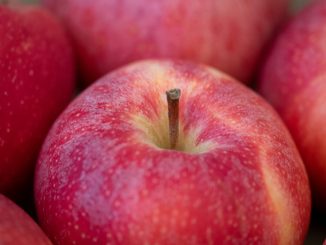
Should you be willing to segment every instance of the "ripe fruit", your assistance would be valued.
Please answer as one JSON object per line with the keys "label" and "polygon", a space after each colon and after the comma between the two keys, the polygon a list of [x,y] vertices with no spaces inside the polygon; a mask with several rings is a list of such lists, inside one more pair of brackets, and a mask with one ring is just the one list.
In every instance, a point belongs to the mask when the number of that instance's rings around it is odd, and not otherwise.
{"label": "ripe fruit", "polygon": [[47,12],[39,7],[16,6],[8,6],[0,5],[0,127],[0,192],[16,197],[23,195],[22,188],[31,187],[32,177],[37,156],[43,141],[52,123],[71,98],[74,90],[74,67],[72,51],[64,32],[56,19]]}
{"label": "ripe fruit", "polygon": [[133,61],[146,58],[168,58],[187,59],[212,65],[234,76],[242,81],[247,82],[251,79],[263,47],[269,39],[284,16],[290,0],[253,0],[249,1],[225,0],[126,0],[41,0],[45,5],[61,16],[73,38],[78,52],[81,70],[88,83],[92,82],[109,71]]}
{"label": "ripe fruit", "polygon": [[0,214],[1,212],[0,221],[0,245],[30,245],[32,244],[43,245],[45,244],[49,245],[52,244],[37,224],[19,207],[17,205],[1,194],[0,195]]}
{"label": "ripe fruit", "polygon": [[259,91],[273,104],[284,120],[293,136],[305,163],[309,175],[314,197],[315,203],[320,209],[326,211],[326,194],[325,190],[326,184],[326,129],[324,125],[326,118],[326,85],[325,81],[326,75],[326,55],[325,51],[326,33],[326,1],[315,1],[312,5],[305,10],[292,20],[277,39],[272,49],[262,72]]}
{"label": "ripe fruit", "polygon": [[[272,108],[256,94],[231,78],[211,68],[189,63],[153,60],[136,63],[105,76],[85,91],[66,109],[53,126],[43,147],[36,170],[35,191],[36,204],[41,225],[55,242],[62,244],[92,244],[230,244],[302,244],[308,226],[310,213],[310,196],[308,181],[302,161],[288,132]],[[179,106],[179,134],[176,147],[171,149],[169,138],[167,105],[165,91],[178,87],[181,91]],[[171,118],[175,115],[172,109]]]}

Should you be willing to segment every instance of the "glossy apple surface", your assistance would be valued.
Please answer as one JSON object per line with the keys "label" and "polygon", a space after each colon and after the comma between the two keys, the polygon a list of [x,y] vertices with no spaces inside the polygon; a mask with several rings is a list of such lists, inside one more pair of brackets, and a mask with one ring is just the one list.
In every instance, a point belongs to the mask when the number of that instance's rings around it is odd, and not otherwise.
{"label": "glossy apple surface", "polygon": [[316,1],[292,20],[277,39],[272,49],[262,72],[260,83],[260,91],[274,106],[278,111],[286,123],[297,144],[306,166],[312,186],[314,199],[317,206],[326,212],[326,193],[325,189],[326,185],[326,127],[324,126],[326,119],[326,55],[325,51],[326,33],[326,1]]}
{"label": "glossy apple surface", "polygon": [[81,70],[86,81],[92,82],[109,71],[133,61],[146,58],[169,58],[186,59],[212,65],[234,76],[242,81],[247,82],[251,79],[263,47],[269,39],[284,16],[290,1],[286,0],[253,0],[249,1],[229,0],[130,0],[42,0],[42,2],[62,18],[73,38],[78,52]]}
{"label": "glossy apple surface", "polygon": [[0,195],[0,214],[1,212],[0,221],[0,245],[29,245],[33,244],[42,245],[49,245],[52,243],[50,241],[40,228],[23,210],[10,200],[1,194]]}
{"label": "glossy apple surface", "polygon": [[[52,128],[43,147],[36,170],[35,191],[36,204],[40,223],[50,237],[59,244],[211,244],[301,244],[306,233],[310,214],[310,194],[307,177],[302,161],[288,132],[275,112],[262,98],[233,79],[209,67],[175,61],[152,61],[136,63],[109,74],[82,93],[61,115]],[[180,111],[180,134],[176,149],[169,149],[167,110],[165,91],[172,88],[181,88]]]}
{"label": "glossy apple surface", "polygon": [[57,20],[47,11],[38,7],[16,6],[8,6],[0,5],[0,136],[0,192],[9,194],[14,197],[24,195],[20,191],[25,188],[28,182],[32,182],[32,175],[40,147],[53,121],[68,103],[72,96],[74,89],[74,62],[71,48],[63,29]]}

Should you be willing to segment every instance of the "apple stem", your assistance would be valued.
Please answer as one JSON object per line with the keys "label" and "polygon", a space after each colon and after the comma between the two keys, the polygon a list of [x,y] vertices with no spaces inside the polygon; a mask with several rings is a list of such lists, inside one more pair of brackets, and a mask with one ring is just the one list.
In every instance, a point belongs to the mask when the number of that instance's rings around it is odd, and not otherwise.
{"label": "apple stem", "polygon": [[179,99],[181,94],[181,90],[177,88],[166,91],[166,92],[168,107],[169,130],[170,146],[171,149],[175,149],[175,148],[177,144],[179,133]]}

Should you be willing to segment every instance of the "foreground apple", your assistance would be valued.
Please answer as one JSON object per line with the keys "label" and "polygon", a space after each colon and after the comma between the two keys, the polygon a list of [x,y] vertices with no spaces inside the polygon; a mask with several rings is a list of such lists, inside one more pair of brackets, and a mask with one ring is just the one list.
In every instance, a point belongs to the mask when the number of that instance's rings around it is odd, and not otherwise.
{"label": "foreground apple", "polygon": [[[256,94],[227,76],[211,68],[188,63],[163,61],[144,61],[120,69],[101,79],[82,94],[66,109],[53,126],[42,149],[36,170],[35,195],[38,214],[41,225],[52,239],[59,244],[212,244],[301,244],[306,233],[310,214],[310,195],[306,173],[296,148],[286,129],[272,108]],[[164,92],[172,88],[181,89],[180,102],[172,100],[170,115],[172,125],[179,121],[179,131],[171,130],[173,137],[177,137],[175,146],[169,135],[168,108]],[[179,116],[175,106],[179,103]]]}
{"label": "foreground apple", "polygon": [[276,108],[286,123],[296,142],[307,168],[313,191],[315,202],[319,209],[326,211],[326,138],[326,130],[325,126],[326,116],[326,54],[325,50],[326,34],[326,1],[315,1],[314,3],[295,18],[280,35],[272,49],[262,73],[260,84],[260,91]]}
{"label": "foreground apple", "polygon": [[52,244],[37,224],[19,207],[7,198],[1,194],[0,195],[0,243],[2,245],[30,245],[35,244],[39,245],[48,244],[46,245]]}
{"label": "foreground apple", "polygon": [[144,58],[168,58],[188,59],[213,65],[245,82],[249,81],[257,64],[261,50],[284,16],[290,0],[253,0],[249,1],[225,0],[139,0],[41,0],[46,5],[62,17],[74,39],[79,56],[81,70],[86,81],[91,82],[113,69],[130,62]]}
{"label": "foreground apple", "polygon": [[56,19],[47,12],[38,7],[16,6],[8,6],[0,5],[0,136],[0,192],[16,197],[24,195],[20,190],[27,186],[28,181],[32,185],[32,176],[38,153],[49,128],[54,120],[67,104],[72,96],[74,88],[74,68],[72,51],[64,32]]}

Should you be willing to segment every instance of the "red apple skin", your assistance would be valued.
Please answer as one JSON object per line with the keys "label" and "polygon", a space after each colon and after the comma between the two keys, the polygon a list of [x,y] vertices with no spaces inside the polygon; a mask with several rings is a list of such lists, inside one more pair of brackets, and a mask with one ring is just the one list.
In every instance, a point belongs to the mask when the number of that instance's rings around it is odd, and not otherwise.
{"label": "red apple skin", "polygon": [[316,1],[308,7],[289,23],[274,43],[261,74],[259,89],[260,93],[271,102],[280,114],[288,127],[298,147],[306,166],[310,180],[314,199],[316,204],[320,210],[326,211],[326,194],[325,190],[326,184],[326,130],[325,126],[326,114],[325,108],[326,102],[326,55],[325,51],[326,33],[326,1]]}
{"label": "red apple skin", "polygon": [[186,1],[181,0],[66,0],[42,0],[42,2],[61,17],[73,37],[79,58],[81,70],[84,78],[88,83],[92,82],[109,71],[136,60],[147,58],[170,58],[185,59],[210,64],[245,82],[249,82],[257,64],[263,47],[274,32],[276,27],[281,21],[287,11],[289,0],[253,0],[249,1],[229,0],[190,0]]}
{"label": "red apple skin", "polygon": [[41,145],[53,121],[69,102],[73,94],[74,88],[74,61],[71,46],[59,22],[48,11],[38,7],[16,6],[8,6],[0,5],[0,135],[0,192],[13,196],[22,196],[21,189],[26,187],[28,181],[32,185],[32,176]]}
{"label": "red apple skin", "polygon": [[[35,194],[37,210],[41,225],[52,240],[59,244],[236,244],[299,244],[303,242],[308,226],[310,214],[310,191],[304,166],[290,135],[274,110],[258,95],[228,76],[209,67],[178,61],[161,61],[149,60],[127,66],[102,78],[73,101],[54,124],[43,146],[37,166],[35,180]],[[164,91],[176,87],[181,89],[180,110],[180,139],[176,150],[165,149],[168,135],[167,108]]]}
{"label": "red apple skin", "polygon": [[42,245],[48,245],[52,244],[50,241],[41,229],[30,216],[13,202],[6,197],[0,194],[0,214],[1,212],[0,221],[0,245],[29,245],[33,244]]}

